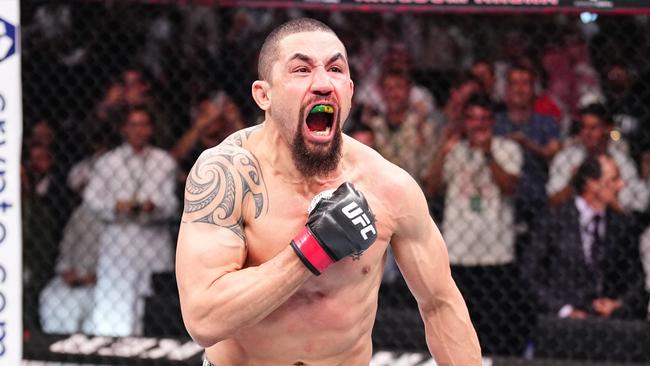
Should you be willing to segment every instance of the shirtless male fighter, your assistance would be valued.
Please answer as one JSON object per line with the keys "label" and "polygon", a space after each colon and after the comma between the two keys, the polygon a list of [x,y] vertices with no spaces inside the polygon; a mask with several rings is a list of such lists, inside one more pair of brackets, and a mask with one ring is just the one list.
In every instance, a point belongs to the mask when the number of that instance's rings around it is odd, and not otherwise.
{"label": "shirtless male fighter", "polygon": [[[345,47],[329,26],[304,17],[281,25],[268,36],[259,55],[259,80],[252,84],[253,99],[266,114],[263,124],[236,132],[219,145],[203,152],[190,172],[185,189],[185,206],[178,240],[176,269],[184,322],[192,338],[207,350],[205,365],[368,365],[372,356],[371,333],[378,304],[378,292],[389,243],[404,276],[417,301],[425,324],[427,346],[439,365],[480,365],[480,348],[463,299],[451,277],[447,253],[441,234],[431,219],[422,190],[406,172],[382,158],[374,151],[340,132],[350,111],[353,88]],[[316,204],[309,207],[316,195],[329,190]]]}

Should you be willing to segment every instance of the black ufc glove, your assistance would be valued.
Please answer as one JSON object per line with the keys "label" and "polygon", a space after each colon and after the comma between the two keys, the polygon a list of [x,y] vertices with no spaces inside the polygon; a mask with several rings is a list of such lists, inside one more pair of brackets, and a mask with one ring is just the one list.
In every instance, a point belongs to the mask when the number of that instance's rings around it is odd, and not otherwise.
{"label": "black ufc glove", "polygon": [[330,265],[348,256],[358,257],[375,241],[377,234],[374,217],[363,194],[355,189],[351,183],[347,182],[337,188],[332,194],[321,193],[315,199],[321,198],[310,211],[305,229],[291,241],[291,245],[307,268],[317,276]]}

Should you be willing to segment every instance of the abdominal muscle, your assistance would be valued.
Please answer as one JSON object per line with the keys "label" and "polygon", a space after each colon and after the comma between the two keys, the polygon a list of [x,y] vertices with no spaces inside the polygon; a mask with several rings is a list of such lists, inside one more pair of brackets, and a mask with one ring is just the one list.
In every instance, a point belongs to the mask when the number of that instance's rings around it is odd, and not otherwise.
{"label": "abdominal muscle", "polygon": [[247,365],[368,365],[372,352],[371,332],[377,308],[377,289],[370,283],[361,283],[334,291],[308,289],[310,282],[306,282],[304,286],[285,303],[260,322],[250,327],[241,329],[234,337],[220,342],[206,350],[207,358],[216,366]]}

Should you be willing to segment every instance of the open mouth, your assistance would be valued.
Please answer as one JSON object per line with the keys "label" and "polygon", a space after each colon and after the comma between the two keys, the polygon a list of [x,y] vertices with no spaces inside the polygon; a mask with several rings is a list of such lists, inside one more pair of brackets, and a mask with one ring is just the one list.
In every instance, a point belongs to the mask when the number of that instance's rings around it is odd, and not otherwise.
{"label": "open mouth", "polygon": [[332,135],[334,124],[335,109],[332,105],[324,104],[318,104],[313,106],[307,115],[305,120],[307,129],[311,136],[315,137],[317,139],[327,138]]}

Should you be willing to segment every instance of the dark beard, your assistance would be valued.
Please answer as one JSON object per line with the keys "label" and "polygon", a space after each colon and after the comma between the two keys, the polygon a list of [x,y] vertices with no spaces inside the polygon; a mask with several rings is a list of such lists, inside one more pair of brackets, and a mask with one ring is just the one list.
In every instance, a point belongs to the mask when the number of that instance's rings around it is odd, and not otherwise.
{"label": "dark beard", "polygon": [[320,150],[316,151],[310,151],[306,145],[300,128],[298,128],[294,137],[292,147],[292,155],[293,161],[296,167],[301,174],[306,177],[319,176],[331,172],[337,167],[341,157],[341,152],[342,134],[340,130],[334,133],[333,139],[328,149],[324,151]]}

